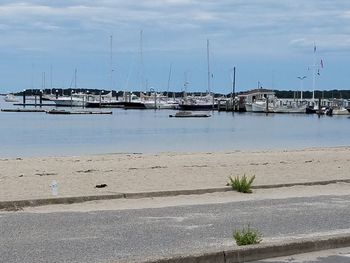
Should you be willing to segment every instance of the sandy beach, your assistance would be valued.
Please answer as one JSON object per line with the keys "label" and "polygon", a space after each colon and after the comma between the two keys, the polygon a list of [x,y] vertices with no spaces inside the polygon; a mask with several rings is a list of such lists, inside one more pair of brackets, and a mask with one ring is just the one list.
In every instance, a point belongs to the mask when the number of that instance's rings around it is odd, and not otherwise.
{"label": "sandy beach", "polygon": [[[150,154],[116,154],[61,157],[53,157],[0,159],[0,201],[46,198],[52,197],[50,185],[53,180],[58,181],[58,197],[94,195],[117,193],[175,190],[225,187],[229,176],[256,175],[255,185],[308,182],[341,179],[350,179],[350,147],[339,147],[337,148],[316,148],[300,150],[250,151],[203,153],[172,153]],[[108,184],[105,188],[94,188],[98,184]]]}

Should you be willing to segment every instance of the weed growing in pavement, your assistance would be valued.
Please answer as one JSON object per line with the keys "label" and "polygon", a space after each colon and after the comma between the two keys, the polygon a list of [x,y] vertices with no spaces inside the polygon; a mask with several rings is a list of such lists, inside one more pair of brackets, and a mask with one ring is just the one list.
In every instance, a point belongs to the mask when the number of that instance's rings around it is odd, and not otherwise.
{"label": "weed growing in pavement", "polygon": [[234,238],[238,246],[251,245],[255,244],[259,244],[262,240],[262,236],[257,230],[250,228],[249,224],[247,227],[243,227],[243,229],[241,230],[234,230],[233,234],[233,238]]}

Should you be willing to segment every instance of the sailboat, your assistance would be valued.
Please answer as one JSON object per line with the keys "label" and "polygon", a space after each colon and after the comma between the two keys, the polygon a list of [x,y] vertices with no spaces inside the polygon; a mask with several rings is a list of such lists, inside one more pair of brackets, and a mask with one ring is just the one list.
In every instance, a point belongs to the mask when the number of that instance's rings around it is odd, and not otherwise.
{"label": "sailboat", "polygon": [[[311,66],[313,70],[312,89],[313,89],[312,94],[312,101],[311,105],[306,108],[306,113],[317,113],[319,110],[320,105],[317,105],[315,98],[315,94],[316,78],[317,75],[321,75],[319,73],[320,69],[318,64],[316,62],[316,52],[317,50],[316,45],[314,42],[313,55],[313,65],[311,65]],[[323,62],[321,59],[321,68],[323,68]]]}
{"label": "sailboat", "polygon": [[182,110],[212,110],[217,109],[218,105],[218,104],[215,100],[214,96],[211,92],[210,85],[210,80],[212,75],[210,71],[210,67],[209,46],[209,39],[207,39],[207,55],[208,83],[208,93],[204,96],[187,96],[183,99],[182,103],[179,104],[179,109]]}
{"label": "sailboat", "polygon": [[[84,93],[73,93],[72,89],[71,91],[71,95],[70,96],[66,96],[50,98],[50,101],[53,101],[56,105],[58,107],[85,107],[88,99],[88,95]],[[77,69],[75,69],[74,76],[74,87],[76,91],[77,89]]]}

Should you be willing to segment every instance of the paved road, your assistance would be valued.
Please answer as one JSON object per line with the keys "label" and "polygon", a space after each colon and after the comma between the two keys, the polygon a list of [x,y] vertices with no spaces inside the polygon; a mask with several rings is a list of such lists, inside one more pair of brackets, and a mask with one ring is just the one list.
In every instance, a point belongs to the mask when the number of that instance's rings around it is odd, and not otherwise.
{"label": "paved road", "polygon": [[280,238],[331,231],[350,231],[350,196],[329,196],[327,197],[297,198],[288,199],[236,202],[221,204],[200,205],[134,210],[112,211],[43,213],[0,213],[0,262],[12,263],[17,262],[25,263],[30,262],[104,262],[128,260],[135,258],[157,257],[216,248],[222,248],[233,245],[232,236],[232,230],[248,224],[260,230],[266,239],[275,238]]}

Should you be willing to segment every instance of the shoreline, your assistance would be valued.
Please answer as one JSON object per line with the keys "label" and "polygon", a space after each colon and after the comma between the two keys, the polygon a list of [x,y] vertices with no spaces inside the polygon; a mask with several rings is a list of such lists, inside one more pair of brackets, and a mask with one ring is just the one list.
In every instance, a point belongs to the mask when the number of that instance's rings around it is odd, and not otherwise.
{"label": "shoreline", "polygon": [[20,158],[23,159],[28,159],[51,158],[66,158],[89,157],[109,155],[151,155],[174,154],[202,154],[206,153],[213,154],[220,153],[218,154],[229,153],[243,152],[250,153],[261,152],[294,151],[305,151],[320,150],[335,149],[350,148],[350,145],[340,145],[338,146],[320,146],[322,147],[313,146],[301,147],[303,146],[292,148],[266,148],[266,147],[251,149],[242,149],[222,150],[204,151],[206,150],[190,151],[157,151],[153,152],[151,151],[144,151],[136,152],[138,151],[122,152],[103,152],[75,154],[49,155],[51,154],[43,155],[36,155],[28,156],[19,154],[11,156],[0,156],[0,161]]}
{"label": "shoreline", "polygon": [[[341,147],[333,147],[309,148],[293,150],[265,150],[220,152],[182,153],[170,152],[154,154],[137,153],[133,154],[121,154],[117,153],[62,157],[40,157],[0,158],[0,201],[45,198],[53,198],[50,184],[55,179],[58,183],[58,197],[114,194],[123,193],[196,189],[225,187],[229,176],[256,175],[255,185],[277,184],[288,183],[303,183],[315,181],[322,181],[350,179],[350,145]],[[99,189],[94,187],[99,184],[106,184],[107,187]]]}

